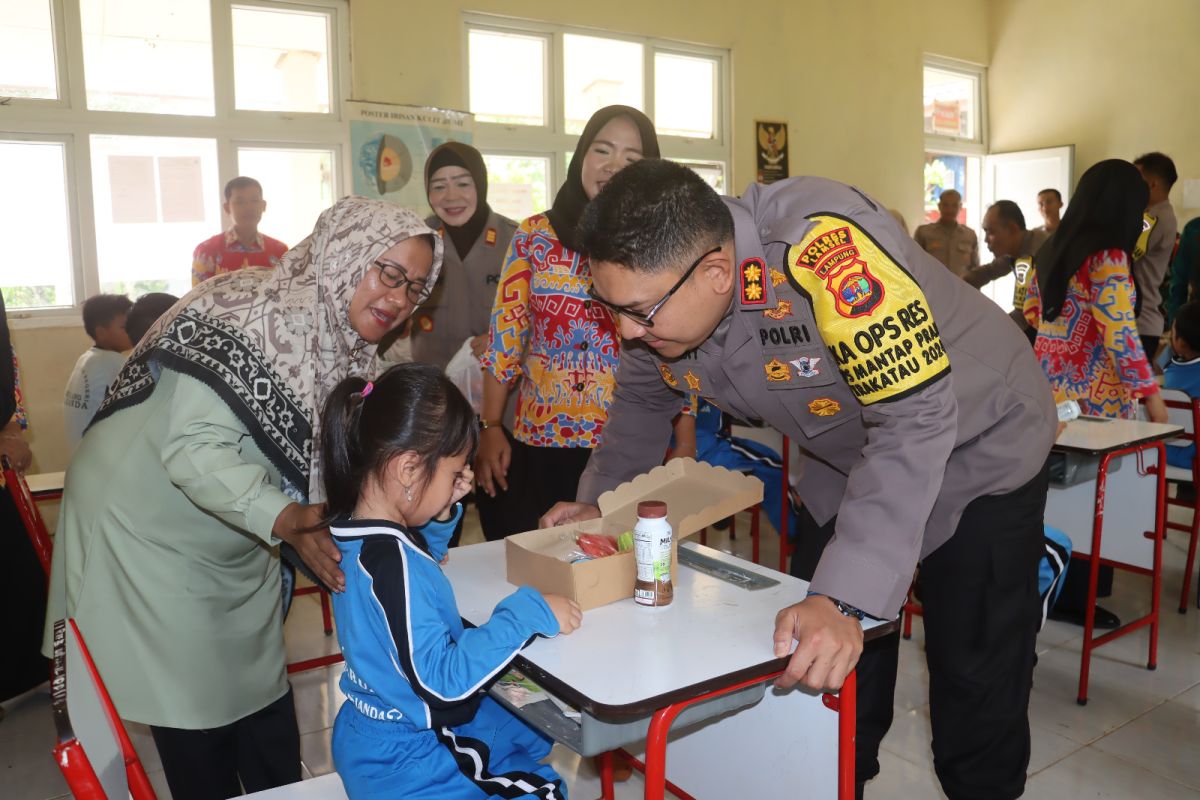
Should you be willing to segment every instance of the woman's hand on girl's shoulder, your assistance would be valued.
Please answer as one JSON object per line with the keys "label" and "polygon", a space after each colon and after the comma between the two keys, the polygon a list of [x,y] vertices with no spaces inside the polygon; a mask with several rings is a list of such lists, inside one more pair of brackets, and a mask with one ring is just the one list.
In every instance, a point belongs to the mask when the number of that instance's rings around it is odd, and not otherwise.
{"label": "woman's hand on girl's shoulder", "polygon": [[559,623],[559,635],[568,635],[580,627],[582,620],[582,612],[580,606],[573,600],[562,595],[548,594],[543,597]]}
{"label": "woman's hand on girl's shoulder", "polygon": [[310,505],[291,503],[281,511],[276,520],[272,532],[275,537],[291,545],[304,562],[327,587],[338,593],[345,589],[345,577],[338,564],[341,556],[327,527],[319,527],[325,518],[326,509],[324,504]]}

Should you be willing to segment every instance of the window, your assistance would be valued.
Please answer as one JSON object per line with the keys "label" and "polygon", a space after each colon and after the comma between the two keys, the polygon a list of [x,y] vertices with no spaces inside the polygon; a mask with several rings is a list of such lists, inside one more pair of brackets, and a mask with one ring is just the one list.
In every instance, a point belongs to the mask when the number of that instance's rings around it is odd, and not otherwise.
{"label": "window", "polygon": [[124,292],[135,298],[151,290],[185,294],[191,285],[191,259],[195,246],[232,223],[222,212],[224,184],[243,173],[260,180],[268,205],[259,229],[293,246],[310,233],[318,214],[341,194],[339,164],[349,139],[339,112],[348,83],[348,0],[0,0],[0,95],[15,97],[0,124],[0,216],[18,229],[38,229],[35,253],[15,237],[15,256],[0,261],[0,287],[14,319],[32,319],[34,325],[78,322],[77,304],[97,292]]}
{"label": "window", "polygon": [[643,110],[656,124],[662,155],[689,165],[720,190],[724,190],[730,155],[727,51],[605,31],[571,28],[478,14],[466,14],[465,25],[468,107],[475,115],[474,143],[484,154],[489,170],[489,202],[497,211],[518,220],[547,208],[564,179],[580,133],[595,110],[610,104],[624,104]]}
{"label": "window", "polygon": [[65,140],[0,138],[0,171],[7,189],[0,192],[0,217],[9,231],[39,231],[37,236],[14,235],[6,237],[3,276],[0,285],[7,311],[42,307],[71,306],[75,303],[73,262],[71,253],[72,229],[68,200],[67,170],[68,146]]}
{"label": "window", "polygon": [[952,189],[960,192],[963,202],[958,221],[980,232],[982,187],[982,159],[986,153],[985,74],[983,67],[927,55],[924,66],[924,111],[925,157],[923,194],[925,214],[918,224],[936,221],[939,217],[937,206],[942,191]]}
{"label": "window", "polygon": [[0,0],[0,96],[7,97],[57,99],[58,95],[54,39],[50,0]]}

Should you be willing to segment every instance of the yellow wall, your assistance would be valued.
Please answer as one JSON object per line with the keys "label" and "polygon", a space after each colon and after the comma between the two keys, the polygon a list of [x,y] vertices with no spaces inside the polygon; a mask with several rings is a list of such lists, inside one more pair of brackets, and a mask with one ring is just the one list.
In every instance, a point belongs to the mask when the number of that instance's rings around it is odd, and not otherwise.
{"label": "yellow wall", "polygon": [[[742,4],[723,0],[654,1],[616,0],[601,4],[550,3],[545,0],[448,0],[419,4],[405,0],[351,0],[352,97],[372,101],[465,108],[462,12],[473,11],[646,35],[725,48],[731,50],[733,99],[733,164],[730,188],[738,193],[754,176],[753,119],[788,120],[792,174],[817,174],[854,183],[889,206],[898,207],[911,223],[920,218],[922,177],[922,57],[925,52],[981,63],[988,61],[988,25],[986,0],[776,0]],[[15,347],[23,362],[37,472],[64,470],[67,458],[61,408],[62,390],[76,359],[89,343],[80,327],[16,330]]]}
{"label": "yellow wall", "polygon": [[1200,213],[1200,208],[1183,208],[1183,178],[1200,178],[1200,109],[1195,84],[1200,72],[1200,4],[1192,0],[1164,0],[1143,6],[1117,0],[996,0],[990,16],[991,60],[989,74],[991,150],[1001,152],[1075,143],[1075,180],[1088,166],[1111,156],[1130,160],[1147,151],[1159,150],[1173,157],[1181,177],[1170,197],[1181,223]]}

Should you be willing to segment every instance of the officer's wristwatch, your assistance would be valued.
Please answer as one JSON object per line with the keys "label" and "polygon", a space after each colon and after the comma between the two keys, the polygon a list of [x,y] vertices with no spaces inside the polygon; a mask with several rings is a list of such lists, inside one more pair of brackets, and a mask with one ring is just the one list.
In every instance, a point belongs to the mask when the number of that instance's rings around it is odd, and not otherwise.
{"label": "officer's wristwatch", "polygon": [[865,613],[861,610],[838,599],[830,597],[835,607],[842,615],[854,618],[861,622],[865,618]]}

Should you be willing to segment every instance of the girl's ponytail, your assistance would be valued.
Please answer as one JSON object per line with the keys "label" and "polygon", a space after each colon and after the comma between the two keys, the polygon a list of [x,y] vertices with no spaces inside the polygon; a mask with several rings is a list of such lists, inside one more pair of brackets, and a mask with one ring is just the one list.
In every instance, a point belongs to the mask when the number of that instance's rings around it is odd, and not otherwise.
{"label": "girl's ponytail", "polygon": [[368,382],[360,377],[350,377],[340,382],[329,395],[322,416],[321,449],[322,471],[327,507],[327,519],[350,515],[355,507],[363,477],[363,461],[358,431],[364,397],[363,391]]}

